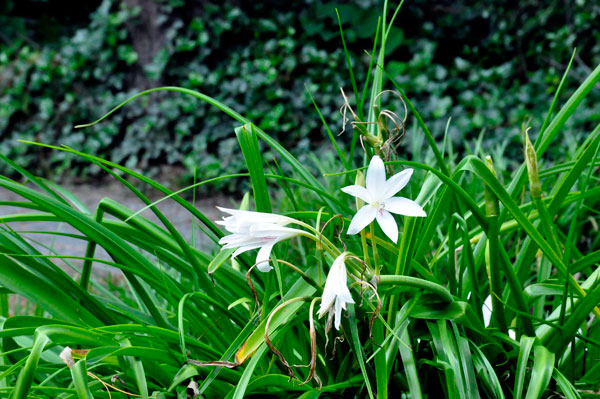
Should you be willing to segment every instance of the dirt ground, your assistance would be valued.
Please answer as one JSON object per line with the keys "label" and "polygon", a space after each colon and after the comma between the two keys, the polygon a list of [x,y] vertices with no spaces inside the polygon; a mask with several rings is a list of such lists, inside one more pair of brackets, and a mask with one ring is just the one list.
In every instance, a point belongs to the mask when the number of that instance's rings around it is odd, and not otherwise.
{"label": "dirt ground", "polygon": [[[23,233],[42,254],[56,254],[71,256],[83,256],[85,252],[86,242],[78,239],[34,232],[47,232],[58,231],[68,233],[78,233],[75,229],[65,223],[45,222],[9,222],[10,228]],[[134,211],[141,209],[146,205],[124,186],[117,182],[97,184],[62,185],[81,200],[93,213],[102,198],[107,197],[116,201]],[[214,245],[199,229],[191,214],[173,200],[169,199],[162,202],[157,206],[160,210],[173,224],[187,241],[191,242],[193,229],[196,248],[210,250]],[[222,216],[215,206],[222,206],[229,207],[233,205],[232,199],[224,196],[207,196],[197,195],[195,205],[202,212],[211,220],[219,220]],[[0,205],[0,223],[4,224],[3,216],[25,212],[32,212],[31,210]],[[102,275],[120,273],[111,267],[97,262],[94,267],[94,272]],[[24,201],[17,195],[0,188],[0,201]],[[77,272],[57,258],[54,263],[61,265],[76,279]],[[141,215],[162,226],[151,210],[146,210]],[[108,254],[99,248],[95,256],[101,259],[110,260]],[[153,202],[164,196],[160,193],[145,193]],[[76,260],[71,262],[77,267],[82,263]],[[168,187],[174,191],[178,187]]]}

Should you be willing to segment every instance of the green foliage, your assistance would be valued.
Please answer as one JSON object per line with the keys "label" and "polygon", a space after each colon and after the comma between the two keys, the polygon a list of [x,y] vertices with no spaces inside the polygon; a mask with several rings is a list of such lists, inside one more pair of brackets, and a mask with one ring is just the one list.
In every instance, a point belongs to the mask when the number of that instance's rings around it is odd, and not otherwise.
{"label": "green foliage", "polygon": [[[0,160],[27,184],[0,176],[0,188],[21,196],[21,201],[0,201],[0,206],[14,208],[16,213],[0,217],[0,395],[16,398],[127,398],[134,394],[144,398],[242,397],[499,398],[577,398],[598,389],[600,290],[597,171],[600,164],[600,126],[591,115],[584,123],[572,122],[594,97],[600,74],[600,64],[573,90],[561,85],[544,99],[550,109],[534,115],[541,128],[532,144],[527,123],[523,124],[518,157],[481,156],[495,151],[483,137],[472,154],[461,156],[440,147],[432,108],[421,113],[408,84],[401,85],[383,67],[396,47],[389,11],[384,9],[377,45],[376,69],[363,91],[371,96],[351,96],[368,105],[363,111],[348,103],[344,109],[354,118],[354,146],[336,142],[319,103],[312,121],[323,121],[332,149],[300,159],[249,117],[265,115],[250,108],[242,112],[226,102],[191,88],[168,86],[146,90],[123,101],[103,117],[81,128],[97,132],[114,120],[151,112],[172,111],[170,103],[147,100],[180,94],[182,103],[219,114],[232,125],[237,143],[230,153],[247,173],[221,176],[175,192],[125,165],[73,148],[29,141],[28,147],[80,165],[89,164],[119,181],[161,221],[160,226],[108,197],[91,210],[65,189],[28,171],[11,157],[0,153]],[[228,236],[181,195],[183,191],[235,181],[243,176],[252,189],[254,209],[278,214],[226,210],[232,217],[223,220]],[[173,200],[199,221],[200,229],[216,246],[204,252],[189,243],[156,206],[162,200]],[[383,218],[393,203],[390,185],[397,187],[404,181],[403,196],[414,199],[412,216],[397,216],[392,230],[379,219],[352,236],[346,227],[359,208]],[[67,257],[36,244],[33,235],[41,233],[78,239],[86,244],[85,256]],[[417,122],[411,130],[410,155],[392,145],[404,126],[401,118],[387,107],[395,97]],[[315,319],[315,305],[330,295],[330,287],[343,303],[340,331],[331,328],[331,319]],[[375,160],[385,169],[379,155],[386,159],[387,173],[412,167],[382,183],[362,171]],[[54,221],[58,228],[48,231],[15,231],[16,222]],[[101,262],[118,270],[121,282],[111,283],[95,272]],[[554,148],[564,130],[579,138],[571,152]],[[130,179],[165,195],[153,203]],[[258,257],[270,242],[277,245],[267,256],[274,270],[267,271]],[[231,259],[233,247],[259,249],[256,265],[247,252]],[[140,11],[112,13],[117,27]],[[358,194],[356,201],[339,189],[353,183],[362,186],[350,190]],[[168,56],[148,70],[163,76]],[[122,49],[120,62],[133,62],[134,56]],[[357,16],[340,7],[341,22]],[[379,96],[383,88],[396,89],[396,97]],[[110,255],[110,261],[96,258],[99,247]],[[250,195],[244,196],[240,209],[250,209]],[[576,70],[570,62],[560,82]],[[182,4],[172,1],[162,5],[178,9]],[[452,144],[451,125],[443,139]],[[75,233],[63,233],[62,224],[68,224]],[[50,109],[34,96],[31,103]],[[75,278],[65,272],[64,265],[75,271]],[[354,59],[344,50],[341,61]],[[359,134],[364,146],[355,146]]]}
{"label": "green foliage", "polygon": [[[284,5],[278,1],[192,4],[164,0],[157,2],[154,31],[140,30],[145,10],[125,6],[130,3],[111,0],[74,5],[71,11],[40,8],[45,17],[27,18],[27,8],[42,7],[34,1],[6,2],[0,59],[3,90],[0,100],[0,151],[33,171],[48,176],[98,176],[99,168],[61,154],[19,144],[20,139],[63,145],[100,156],[140,171],[158,172],[161,165],[184,165],[191,176],[196,168],[201,179],[245,170],[242,162],[236,155],[235,125],[199,101],[176,95],[159,94],[148,98],[142,107],[126,108],[103,124],[81,132],[72,126],[90,121],[137,91],[160,85],[174,85],[199,90],[233,107],[297,154],[301,162],[308,162],[307,152],[323,145],[322,125],[312,115],[313,104],[305,88],[309,89],[334,135],[342,130],[340,86],[353,98],[333,7],[338,9],[356,76],[365,75],[372,47],[371,38],[377,25],[378,12],[372,0],[341,4],[305,0]],[[550,100],[574,47],[579,49],[561,97],[580,82],[599,61],[600,41],[595,23],[600,17],[600,8],[596,4],[555,2],[542,9],[533,1],[520,2],[517,9],[500,2],[455,2],[450,4],[411,0],[399,15],[386,43],[386,69],[420,110],[435,138],[441,140],[449,117],[446,151],[452,159],[464,153],[478,153],[482,145],[491,149],[499,172],[515,168],[520,160],[520,125],[530,117],[535,130],[540,128]],[[599,94],[593,91],[567,124],[560,144],[551,149],[550,160],[576,148],[578,128],[589,128],[600,116],[591,105],[597,101]],[[407,155],[419,139],[410,129],[400,149]],[[158,44],[150,50],[138,42],[151,33]],[[340,137],[340,146],[350,146],[351,134]],[[226,189],[240,189],[233,183],[222,183]],[[389,108],[397,109],[400,105],[390,100]],[[265,160],[273,156],[266,147]]]}
{"label": "green foliage", "polygon": [[[278,243],[271,256],[272,272],[258,273],[246,253],[230,260],[231,247],[205,252],[191,246],[148,198],[121,175],[135,179],[178,203],[198,219],[208,237],[216,242],[224,236],[220,229],[180,195],[125,166],[73,149],[38,143],[34,146],[88,162],[112,175],[141,199],[163,224],[159,226],[117,202],[104,198],[94,211],[82,207],[74,195],[30,173],[5,155],[1,159],[38,189],[1,177],[0,188],[20,195],[24,201],[1,201],[0,205],[35,210],[0,218],[1,295],[0,392],[16,397],[105,397],[126,398],[128,391],[144,398],[192,398],[196,388],[204,397],[349,397],[550,398],[557,392],[571,399],[597,389],[598,322],[600,241],[589,230],[598,223],[598,188],[594,184],[600,146],[600,124],[588,132],[572,153],[548,167],[543,162],[568,121],[576,115],[600,79],[599,65],[551,116],[533,144],[524,130],[524,160],[503,179],[497,176],[492,158],[468,155],[455,161],[441,151],[425,120],[395,81],[386,81],[383,71],[376,73],[371,87],[394,87],[404,99],[427,143],[408,160],[379,138],[393,141],[394,124],[370,124],[388,111],[377,106],[377,90],[368,102],[372,119],[356,119],[367,150],[388,157],[388,169],[414,168],[414,175],[403,192],[427,210],[427,217],[403,217],[397,245],[375,224],[352,237],[343,226],[361,205],[338,190],[349,183],[364,184],[364,161],[356,161],[343,146],[312,161],[326,174],[318,178],[279,142],[224,102],[188,88],[162,87],[139,93],[91,125],[98,127],[149,96],[169,92],[202,102],[234,120],[239,146],[234,152],[246,170],[256,207],[285,214],[300,235]],[[47,255],[28,242],[30,232],[14,232],[11,223],[38,220],[69,224],[88,246],[81,269],[52,251]],[[324,294],[327,271],[345,254],[352,302],[347,304],[339,333],[314,318],[314,306]],[[120,270],[124,283],[121,287],[107,286],[92,270],[101,261]],[[61,258],[82,276],[78,283],[57,265]],[[284,216],[259,214],[247,231],[261,227],[263,218]],[[261,144],[277,155],[277,164],[264,159]],[[99,246],[113,258],[110,262],[95,258]],[[35,309],[23,312],[17,305],[22,297]],[[239,219],[232,228],[237,232],[248,233]],[[74,348],[65,361],[63,348]],[[249,196],[242,201],[242,209],[249,208]],[[271,185],[282,187],[274,197]],[[67,234],[52,230],[57,239]]]}
{"label": "green foliage", "polygon": [[[567,88],[574,89],[600,61],[599,35],[591,21],[600,17],[600,7],[583,2],[553,3],[543,7],[532,1],[519,2],[518,8],[500,1],[470,3],[458,2],[446,5],[429,5],[418,1],[403,10],[400,21],[404,36],[401,45],[392,57],[388,57],[387,70],[416,104],[437,138],[444,132],[448,117],[453,117],[447,133],[454,147],[449,154],[478,153],[478,144],[483,144],[494,156],[498,170],[514,169],[520,162],[521,156],[520,130],[523,123],[529,119],[535,132],[539,131],[549,104],[550,94],[555,92],[574,48],[577,48],[576,61],[567,80]],[[591,129],[600,116],[592,105],[600,98],[597,92],[590,95],[578,113],[569,120],[561,139],[562,145],[553,147],[549,155],[549,159],[560,159],[581,140],[577,129]],[[560,100],[564,101],[569,90],[563,90]]]}
{"label": "green foliage", "polygon": [[139,65],[130,25],[139,20],[142,9],[127,9],[124,2],[105,0],[90,16],[90,23],[54,44],[36,48],[24,41],[2,54],[2,67],[8,91],[2,95],[1,152],[36,172],[51,176],[96,174],[99,170],[75,159],[21,145],[17,140],[35,140],[69,147],[96,154],[136,169],[154,172],[163,164],[186,165],[191,172],[197,167],[201,178],[216,177],[224,171],[236,172],[244,166],[233,153],[235,146],[234,124],[199,101],[175,95],[157,95],[146,99],[143,107],[125,109],[102,125],[86,131],[74,130],[74,125],[96,119],[100,110],[111,108],[142,87],[134,87],[136,76],[141,75],[145,88],[163,83],[198,89],[228,103],[299,152],[311,148],[310,137],[320,130],[319,122],[306,116],[313,109],[305,87],[312,91],[329,119],[337,112],[339,87],[344,85],[343,52],[339,49],[335,28],[327,35],[321,35],[327,24],[310,2],[299,3],[283,11],[267,4],[248,4],[243,9],[226,2],[218,5],[207,3],[197,8],[178,2],[161,2],[156,20],[164,42],[148,65]]}

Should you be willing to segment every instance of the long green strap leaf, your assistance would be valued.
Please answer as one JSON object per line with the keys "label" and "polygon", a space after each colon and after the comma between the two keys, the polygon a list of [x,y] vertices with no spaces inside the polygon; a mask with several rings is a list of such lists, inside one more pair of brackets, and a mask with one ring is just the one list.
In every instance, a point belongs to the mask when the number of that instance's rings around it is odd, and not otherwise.
{"label": "long green strap leaf", "polygon": [[[191,95],[215,107],[234,119],[244,124],[252,123],[251,121],[241,115],[223,103],[204,94],[196,91],[174,86],[167,86],[146,90],[139,93],[122,102],[96,121],[86,124],[76,126],[76,128],[82,128],[92,126],[100,122],[128,103],[140,97],[159,91],[171,91]],[[256,128],[256,133],[258,137],[265,142],[282,156],[298,173],[306,182],[322,190],[325,190],[322,184],[288,151],[280,144],[261,129]],[[332,209],[335,213],[339,213],[338,208],[330,200],[323,199]]]}
{"label": "long green strap leaf", "polygon": [[543,346],[539,345],[534,347],[534,360],[531,377],[525,399],[539,399],[547,388],[551,378],[554,368],[554,359],[555,355]]}
{"label": "long green strap leaf", "polygon": [[515,383],[513,394],[515,399],[521,399],[525,383],[525,379],[527,370],[527,366],[531,350],[535,341],[535,338],[524,336],[522,336],[520,340],[520,347],[518,359],[517,363]]}
{"label": "long green strap leaf", "polygon": [[261,212],[270,213],[272,209],[264,172],[262,156],[260,152],[259,145],[254,125],[249,123],[235,129],[236,135],[249,172],[253,190],[256,211]]}
{"label": "long green strap leaf", "polygon": [[94,397],[89,389],[87,377],[87,373],[86,360],[82,359],[75,363],[71,370],[71,374],[73,379],[73,384],[77,393],[79,399],[93,399]]}

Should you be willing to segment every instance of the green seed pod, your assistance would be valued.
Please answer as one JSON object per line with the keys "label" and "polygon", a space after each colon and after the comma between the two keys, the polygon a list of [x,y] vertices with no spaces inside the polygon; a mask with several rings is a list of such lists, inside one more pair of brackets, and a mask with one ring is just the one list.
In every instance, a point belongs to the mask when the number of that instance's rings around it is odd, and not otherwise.
{"label": "green seed pod", "polygon": [[[486,184],[484,187],[484,195],[486,207],[486,214],[488,217],[493,216],[498,216],[499,212],[498,211],[498,202],[495,195]],[[496,174],[493,166],[493,162],[489,154],[485,159],[486,166],[487,166],[496,178]]]}
{"label": "green seed pod", "polygon": [[530,185],[531,196],[534,198],[541,198],[541,186],[539,178],[537,162],[537,157],[536,152],[530,140],[528,134],[528,130],[525,133],[525,157]]}

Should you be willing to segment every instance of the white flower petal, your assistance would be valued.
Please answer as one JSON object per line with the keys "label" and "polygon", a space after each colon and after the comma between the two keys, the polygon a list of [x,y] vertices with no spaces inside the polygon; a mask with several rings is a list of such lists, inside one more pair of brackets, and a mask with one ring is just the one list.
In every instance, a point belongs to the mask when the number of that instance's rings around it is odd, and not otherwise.
{"label": "white flower petal", "polygon": [[262,241],[257,237],[253,237],[247,234],[235,233],[223,237],[219,240],[219,244],[224,245],[227,247],[237,247],[256,243],[260,244]]}
{"label": "white flower petal", "polygon": [[321,300],[321,304],[320,308],[318,312],[319,317],[321,317],[330,309],[334,302],[337,295],[337,289],[338,281],[340,273],[340,268],[338,264],[338,260],[341,259],[344,278],[346,278],[345,266],[343,264],[344,258],[341,254],[334,262],[327,276]]}
{"label": "white flower petal", "polygon": [[269,263],[269,259],[274,245],[277,241],[267,242],[264,246],[262,246],[257,255],[256,261],[257,265],[257,269],[262,272],[266,272],[271,271],[272,267]]}
{"label": "white flower petal", "polygon": [[484,302],[483,306],[482,307],[482,313],[484,321],[484,326],[488,327],[491,320],[492,312],[492,297],[488,296]]}
{"label": "white flower petal", "polygon": [[379,200],[378,195],[383,194],[383,190],[385,186],[386,177],[384,164],[381,158],[376,155],[371,160],[369,166],[367,170],[366,179],[366,188],[370,194],[372,201],[376,201]]}
{"label": "white flower petal", "polygon": [[345,255],[339,255],[334,261],[330,269],[327,279],[326,283],[326,287],[333,291],[336,296],[341,295],[347,288],[347,277],[345,263]]}
{"label": "white flower petal", "polygon": [[[224,217],[223,219],[219,224],[224,225],[227,230],[234,232],[238,232],[238,229],[243,229],[258,223],[269,223],[281,225],[286,225],[294,222],[294,219],[284,216],[276,214],[241,210],[217,207],[221,212],[230,214],[232,216]],[[233,231],[230,228],[236,229]]]}
{"label": "white flower petal", "polygon": [[384,210],[376,213],[376,218],[379,225],[385,234],[395,243],[397,243],[398,237],[398,227],[394,218],[388,211]]}
{"label": "white flower petal", "polygon": [[272,268],[268,261],[274,244],[278,242],[304,233],[302,230],[284,227],[288,224],[298,222],[288,217],[270,213],[255,212],[249,211],[216,207],[221,211],[230,215],[217,222],[232,234],[222,237],[218,242],[225,248],[237,248],[231,257],[234,258],[241,253],[255,249],[260,248],[257,257],[257,268],[263,272],[267,272]]}
{"label": "white flower petal", "polygon": [[319,318],[323,317],[329,310],[333,304],[335,300],[336,297],[332,290],[325,289],[327,288],[327,280],[326,282],[326,286],[324,290],[322,295],[320,307],[317,313]]}
{"label": "white flower petal", "polygon": [[371,197],[369,191],[364,187],[357,185],[353,185],[345,187],[340,190],[348,194],[359,198],[363,201],[367,203],[371,203]]}
{"label": "white flower petal", "polygon": [[254,237],[264,237],[271,238],[284,239],[299,235],[303,231],[296,229],[282,226],[277,224],[265,223],[251,225],[249,229],[249,234]]}
{"label": "white flower petal", "polygon": [[228,214],[232,215],[240,210],[235,209],[227,208],[216,206],[216,208],[220,211],[224,213],[228,213]]}
{"label": "white flower petal", "polygon": [[[257,248],[261,248],[264,244],[265,243],[261,243],[259,244],[253,244],[240,246],[240,247],[236,249],[232,255],[232,259],[233,258],[237,257],[241,253],[256,249]],[[231,247],[227,246],[222,247],[226,249],[229,248],[236,247],[235,245]]]}
{"label": "white flower petal", "polygon": [[385,187],[383,196],[384,200],[389,198],[393,196],[407,185],[413,173],[413,169],[406,169],[396,174],[387,180],[385,184]]}
{"label": "white flower petal", "polygon": [[427,216],[425,212],[420,205],[413,201],[406,198],[400,197],[393,197],[385,200],[385,210],[394,213],[408,216],[423,217]]}
{"label": "white flower petal", "polygon": [[348,229],[347,234],[353,235],[358,233],[366,227],[370,223],[375,219],[376,213],[376,209],[370,205],[367,204],[360,209],[355,215],[352,220]]}
{"label": "white flower petal", "polygon": [[318,314],[320,318],[329,312],[329,318],[334,317],[334,325],[339,331],[341,320],[341,314],[342,310],[346,309],[348,303],[354,303],[347,285],[347,276],[345,264],[345,258],[347,254],[343,253],[334,260],[327,277],[321,300],[321,305]]}
{"label": "white flower petal", "polygon": [[355,303],[353,299],[347,286],[344,292],[339,297],[344,303],[344,309],[346,309],[346,304],[353,304]]}
{"label": "white flower petal", "polygon": [[343,307],[341,300],[337,297],[334,306],[335,312],[335,316],[334,323],[336,329],[339,330],[340,328],[341,319],[342,305]]}

